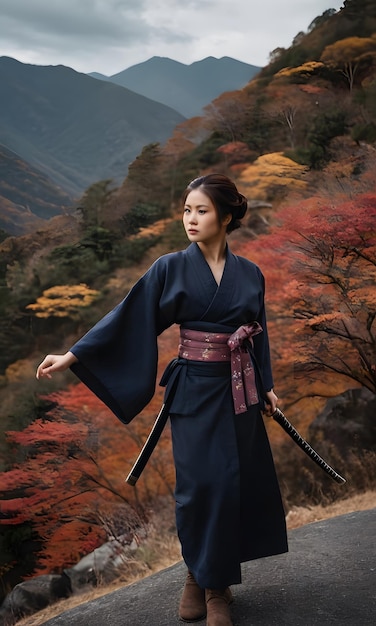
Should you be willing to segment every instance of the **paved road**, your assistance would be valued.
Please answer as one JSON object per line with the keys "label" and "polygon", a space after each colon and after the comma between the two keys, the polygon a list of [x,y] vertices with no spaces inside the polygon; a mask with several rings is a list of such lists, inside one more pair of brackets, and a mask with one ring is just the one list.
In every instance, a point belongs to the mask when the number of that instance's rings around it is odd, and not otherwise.
{"label": "paved road", "polygon": [[[289,553],[243,564],[243,584],[232,588],[236,600],[231,607],[234,626],[325,626],[335,624],[339,626],[376,626],[376,513],[376,509],[353,513],[307,525],[289,532]],[[136,583],[79,606],[45,622],[44,626],[182,626],[177,617],[177,609],[185,575],[184,563],[179,563]]]}

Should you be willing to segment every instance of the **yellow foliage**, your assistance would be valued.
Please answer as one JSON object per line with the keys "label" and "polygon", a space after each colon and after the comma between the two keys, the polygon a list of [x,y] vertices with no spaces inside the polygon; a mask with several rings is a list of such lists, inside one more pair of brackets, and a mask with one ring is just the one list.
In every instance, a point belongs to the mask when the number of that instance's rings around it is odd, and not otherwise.
{"label": "yellow foliage", "polygon": [[150,236],[155,236],[163,233],[166,227],[172,220],[172,218],[165,218],[158,221],[149,226],[141,228],[136,234],[129,237],[130,240],[137,239]]}
{"label": "yellow foliage", "polygon": [[81,283],[77,285],[58,285],[50,288],[44,291],[34,304],[29,304],[26,308],[34,312],[36,316],[40,318],[59,317],[74,317],[80,308],[89,306],[99,295],[99,291],[88,288],[86,284]]}
{"label": "yellow foliage", "polygon": [[25,359],[22,359],[15,362],[8,366],[5,372],[5,378],[8,383],[19,383],[25,380],[29,380],[33,378],[35,374],[35,370],[34,366],[30,361]]}
{"label": "yellow foliage", "polygon": [[239,184],[246,196],[268,201],[276,196],[278,192],[281,188],[286,188],[286,191],[305,191],[307,184],[304,179],[304,175],[309,169],[305,166],[301,165],[286,157],[281,152],[262,155],[255,162],[244,169],[237,180]]}
{"label": "yellow foliage", "polygon": [[315,61],[309,61],[297,67],[287,67],[283,68],[278,72],[276,73],[275,78],[283,77],[287,77],[299,75],[305,75],[303,74],[309,75],[319,70],[324,67],[324,63]]}
{"label": "yellow foliage", "polygon": [[322,61],[326,64],[332,67],[341,67],[347,63],[354,63],[359,59],[361,55],[372,52],[376,50],[376,37],[358,37],[354,36],[339,40],[325,48],[321,56]]}

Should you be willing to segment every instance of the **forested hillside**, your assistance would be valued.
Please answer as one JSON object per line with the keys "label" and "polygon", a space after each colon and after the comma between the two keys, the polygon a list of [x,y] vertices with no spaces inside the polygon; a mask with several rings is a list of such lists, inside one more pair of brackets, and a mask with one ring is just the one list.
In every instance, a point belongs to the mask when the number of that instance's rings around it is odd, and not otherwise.
{"label": "forested hillside", "polygon": [[[376,2],[368,0],[346,0],[338,13],[330,9],[314,20],[305,33],[298,33],[290,48],[272,51],[270,64],[241,90],[225,93],[205,108],[205,115],[181,122],[165,145],[147,144],[132,163],[120,187],[105,179],[89,186],[72,214],[56,217],[32,235],[5,238],[1,243],[0,306],[1,429],[5,434],[1,440],[1,547],[4,590],[27,574],[61,570],[107,539],[110,529],[120,533],[139,516],[147,519],[149,510],[157,509],[159,497],[171,497],[173,479],[168,428],[136,490],[123,482],[159,408],[162,391],[128,428],[121,424],[70,374],[57,376],[51,381],[36,382],[34,370],[45,353],[64,351],[121,298],[158,255],[186,246],[178,199],[190,178],[215,170],[230,175],[250,200],[244,226],[228,238],[233,251],[258,262],[266,277],[266,297],[276,388],[286,415],[347,480],[346,486],[337,485],[287,440],[276,424],[267,422],[287,512],[294,505],[324,504],[374,487],[376,432],[366,407],[374,406],[376,391],[375,345],[376,211]],[[351,403],[361,391],[360,403],[333,429],[313,428],[315,420],[330,399],[343,407],[351,389]],[[176,328],[169,329],[160,338],[160,372],[176,352]]]}
{"label": "forested hillside", "polygon": [[176,124],[185,118],[172,109],[110,82],[99,81],[65,66],[38,66],[21,63],[12,58],[0,57],[0,141],[9,149],[17,153],[32,166],[37,168],[68,193],[78,197],[84,189],[99,178],[112,178],[119,183],[126,174],[128,165],[136,156],[147,141],[163,141],[169,136]]}
{"label": "forested hillside", "polygon": [[17,154],[0,145],[0,228],[10,235],[18,235],[33,231],[45,224],[45,220],[69,210],[73,204],[73,199],[38,170],[32,167]]}

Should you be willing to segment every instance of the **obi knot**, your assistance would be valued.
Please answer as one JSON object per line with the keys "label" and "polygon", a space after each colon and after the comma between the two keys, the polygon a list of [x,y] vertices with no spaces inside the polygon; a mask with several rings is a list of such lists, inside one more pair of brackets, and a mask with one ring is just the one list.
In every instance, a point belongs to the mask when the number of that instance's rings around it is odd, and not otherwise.
{"label": "obi knot", "polygon": [[256,384],[254,367],[251,358],[250,353],[247,347],[247,341],[253,348],[253,336],[262,332],[262,328],[258,322],[252,322],[251,324],[243,325],[238,328],[227,340],[227,344],[230,348],[232,392],[234,403],[235,414],[238,414],[246,411],[248,405],[257,404],[259,401]]}
{"label": "obi knot", "polygon": [[249,340],[252,344],[253,342],[252,337],[262,332],[262,328],[259,323],[255,321],[250,324],[243,325],[238,328],[229,338],[227,343],[231,351],[243,345],[245,340]]}

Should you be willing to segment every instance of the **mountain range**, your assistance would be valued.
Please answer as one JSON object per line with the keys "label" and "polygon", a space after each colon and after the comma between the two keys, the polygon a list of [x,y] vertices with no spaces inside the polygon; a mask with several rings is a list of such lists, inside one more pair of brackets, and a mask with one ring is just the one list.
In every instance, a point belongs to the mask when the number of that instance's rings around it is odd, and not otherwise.
{"label": "mountain range", "polygon": [[39,169],[67,192],[79,195],[92,183],[100,179],[110,178],[121,180],[127,175],[127,166],[147,143],[165,141],[179,122],[183,121],[183,116],[174,110],[112,83],[99,81],[64,66],[39,66],[24,64],[4,56],[0,61],[0,143],[14,151],[33,166]]}
{"label": "mountain range", "polygon": [[[109,178],[119,185],[125,179],[130,164],[147,144],[164,143],[172,134],[175,127],[186,119],[186,115],[199,110],[223,92],[241,87],[246,84],[259,68],[225,57],[221,59],[207,58],[188,67],[170,59],[155,57],[102,81],[64,66],[41,66],[24,64],[10,57],[0,57],[0,167],[3,178],[0,193],[1,226],[12,233],[20,233],[31,224],[33,215],[39,220],[54,216],[60,208],[65,211],[68,197],[72,205],[91,184]],[[30,180],[41,182],[31,191]],[[30,175],[19,175],[28,171]]]}
{"label": "mountain range", "polygon": [[241,62],[229,57],[216,58],[208,57],[198,62],[188,65],[166,58],[156,56],[143,63],[135,65],[111,76],[95,73],[89,74],[96,78],[112,82],[173,108],[187,118],[201,115],[203,107],[209,104],[218,96],[226,91],[236,90],[244,86],[260,71],[260,67]]}

